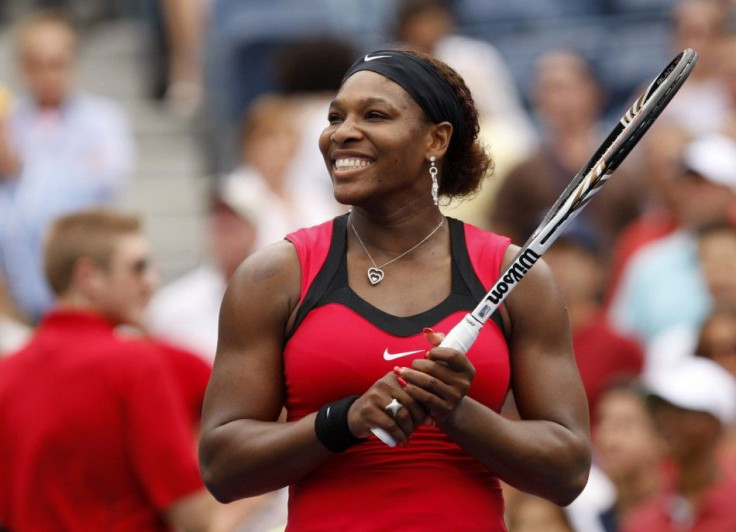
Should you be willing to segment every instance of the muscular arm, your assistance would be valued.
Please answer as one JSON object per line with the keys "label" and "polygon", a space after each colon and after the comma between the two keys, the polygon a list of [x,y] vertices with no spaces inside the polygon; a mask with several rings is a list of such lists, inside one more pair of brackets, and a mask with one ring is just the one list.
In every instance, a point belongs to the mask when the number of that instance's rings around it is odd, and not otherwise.
{"label": "muscular arm", "polygon": [[200,441],[200,466],[205,484],[218,500],[225,502],[274,490],[299,479],[325,460],[331,453],[317,440],[314,429],[314,413],[295,422],[278,422],[284,397],[283,382],[282,351],[288,319],[296,304],[299,295],[300,275],[296,252],[290,243],[283,242],[267,248],[250,257],[235,274],[227,290],[221,309],[217,355],[204,403]]}
{"label": "muscular arm", "polygon": [[[465,395],[444,417],[441,402],[430,395],[420,395],[433,386],[421,376],[407,370],[406,380],[424,386],[422,391],[406,389],[418,400],[424,403],[450,438],[485,465],[497,476],[514,487],[546,498],[560,505],[570,504],[586,484],[591,458],[587,404],[574,358],[570,328],[562,297],[546,264],[540,261],[505,301],[511,322],[510,345],[512,388],[521,420],[507,419]],[[438,377],[445,382],[451,382],[463,367],[467,359],[454,350],[437,348],[432,351],[430,360],[416,361],[415,368],[423,374]],[[507,262],[517,249],[507,251]]]}

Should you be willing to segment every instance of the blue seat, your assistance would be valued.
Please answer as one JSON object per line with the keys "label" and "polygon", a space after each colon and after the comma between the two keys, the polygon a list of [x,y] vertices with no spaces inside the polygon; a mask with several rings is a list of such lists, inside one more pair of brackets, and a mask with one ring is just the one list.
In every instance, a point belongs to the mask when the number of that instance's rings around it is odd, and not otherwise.
{"label": "blue seat", "polygon": [[666,16],[673,10],[675,3],[673,0],[608,0],[609,11],[613,14],[625,15],[630,14],[639,14],[647,12]]}
{"label": "blue seat", "polygon": [[513,23],[522,24],[535,21],[544,22],[552,19],[585,17],[603,14],[605,0],[459,0],[455,0],[454,9],[459,22],[462,25],[493,23]]}

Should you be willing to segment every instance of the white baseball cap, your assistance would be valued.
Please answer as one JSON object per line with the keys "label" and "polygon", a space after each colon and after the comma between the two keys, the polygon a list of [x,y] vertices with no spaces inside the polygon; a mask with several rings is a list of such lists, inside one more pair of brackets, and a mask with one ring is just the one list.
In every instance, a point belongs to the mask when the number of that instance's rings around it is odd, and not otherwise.
{"label": "white baseball cap", "polygon": [[694,172],[713,183],[736,189],[736,140],[728,136],[720,134],[708,134],[693,141],[684,148],[682,161],[685,170]]}
{"label": "white baseball cap", "polygon": [[234,175],[225,178],[223,183],[219,186],[218,193],[219,199],[229,206],[238,216],[256,225],[262,221],[267,207],[269,193],[265,184],[260,179],[248,178]]}
{"label": "white baseball cap", "polygon": [[730,424],[736,421],[736,380],[730,373],[717,363],[709,359],[698,356],[688,356],[669,367],[648,376],[645,383],[649,393],[683,409],[709,413],[725,424]]}

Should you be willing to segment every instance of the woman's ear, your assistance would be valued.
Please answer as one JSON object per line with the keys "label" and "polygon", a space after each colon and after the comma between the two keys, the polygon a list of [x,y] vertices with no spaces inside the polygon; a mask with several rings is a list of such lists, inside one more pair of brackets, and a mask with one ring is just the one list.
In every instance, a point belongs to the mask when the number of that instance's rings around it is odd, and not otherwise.
{"label": "woman's ear", "polygon": [[449,146],[453,130],[453,125],[449,122],[445,121],[437,124],[432,124],[430,128],[429,135],[428,152],[427,156],[433,156],[439,159],[444,156]]}

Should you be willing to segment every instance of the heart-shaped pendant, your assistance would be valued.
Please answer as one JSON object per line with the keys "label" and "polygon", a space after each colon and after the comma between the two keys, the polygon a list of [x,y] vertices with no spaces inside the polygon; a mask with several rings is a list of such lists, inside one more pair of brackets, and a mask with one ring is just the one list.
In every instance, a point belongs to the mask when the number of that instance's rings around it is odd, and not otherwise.
{"label": "heart-shaped pendant", "polygon": [[367,276],[370,283],[375,286],[383,280],[384,276],[384,271],[378,268],[372,267],[367,270]]}

